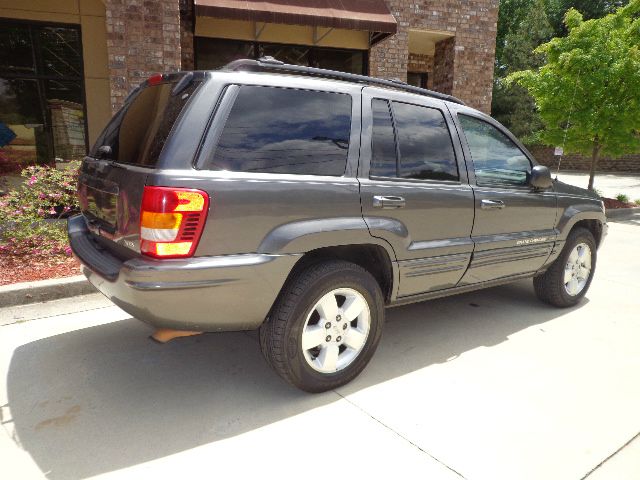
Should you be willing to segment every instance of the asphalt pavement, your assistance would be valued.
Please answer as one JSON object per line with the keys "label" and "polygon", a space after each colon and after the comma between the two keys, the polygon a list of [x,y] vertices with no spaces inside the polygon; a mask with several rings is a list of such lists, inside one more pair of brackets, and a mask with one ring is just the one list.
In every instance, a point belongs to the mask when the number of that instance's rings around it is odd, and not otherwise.
{"label": "asphalt pavement", "polygon": [[318,396],[300,392],[283,383],[263,362],[255,333],[228,333],[178,339],[164,346],[149,341],[150,328],[135,320],[97,294],[0,310],[0,377],[0,479],[269,478],[290,479],[317,477],[456,479],[633,480],[640,478],[640,324],[640,255],[640,219],[610,223],[610,233],[599,253],[596,275],[586,299],[573,309],[559,310],[536,301],[530,281],[389,310],[382,342],[370,365],[352,384]]}

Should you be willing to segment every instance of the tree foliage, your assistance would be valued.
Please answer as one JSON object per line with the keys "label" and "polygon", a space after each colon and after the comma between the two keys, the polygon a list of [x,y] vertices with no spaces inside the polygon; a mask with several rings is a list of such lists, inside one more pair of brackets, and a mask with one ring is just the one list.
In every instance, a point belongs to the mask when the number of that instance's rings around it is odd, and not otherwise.
{"label": "tree foliage", "polygon": [[546,63],[541,67],[512,73],[507,78],[507,84],[517,84],[527,89],[534,99],[544,126],[539,138],[546,145],[563,145],[567,152],[591,155],[592,164],[589,188],[593,187],[593,177],[599,156],[604,155],[615,157],[640,150],[640,0],[632,0],[627,6],[602,18],[585,21],[581,13],[574,9],[567,11],[564,21],[569,34],[565,37],[555,38],[537,48],[535,52],[545,55]]}
{"label": "tree foliage", "polygon": [[600,18],[627,4],[629,0],[500,0],[496,42],[496,61],[492,107],[492,115],[526,142],[538,143],[537,133],[542,129],[542,122],[536,110],[534,101],[524,88],[516,84],[506,85],[503,78],[516,71],[536,68],[542,65],[542,55],[532,53],[535,48],[556,36],[566,36],[568,32],[563,21],[565,13],[572,7],[583,13],[585,19]]}
{"label": "tree foliage", "polygon": [[504,21],[511,25],[500,41],[500,50],[496,57],[496,74],[494,78],[494,89],[492,107],[492,114],[499,121],[507,126],[517,136],[526,140],[532,140],[532,134],[542,128],[542,123],[536,111],[533,99],[524,88],[518,85],[509,85],[504,82],[504,77],[509,74],[521,70],[542,66],[544,58],[542,54],[534,53],[534,49],[542,43],[550,39],[553,31],[546,15],[543,0],[518,0],[507,3],[507,7],[515,7],[502,12],[505,16],[513,10],[513,18]]}

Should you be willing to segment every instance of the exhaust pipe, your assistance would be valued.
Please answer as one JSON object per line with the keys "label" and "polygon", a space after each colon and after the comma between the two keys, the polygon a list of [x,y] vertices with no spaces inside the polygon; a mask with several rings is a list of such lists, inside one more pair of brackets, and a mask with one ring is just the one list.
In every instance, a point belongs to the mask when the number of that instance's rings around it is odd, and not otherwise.
{"label": "exhaust pipe", "polygon": [[199,335],[205,332],[177,330],[165,328],[160,328],[155,331],[149,338],[157,343],[164,344],[176,338],[183,337]]}

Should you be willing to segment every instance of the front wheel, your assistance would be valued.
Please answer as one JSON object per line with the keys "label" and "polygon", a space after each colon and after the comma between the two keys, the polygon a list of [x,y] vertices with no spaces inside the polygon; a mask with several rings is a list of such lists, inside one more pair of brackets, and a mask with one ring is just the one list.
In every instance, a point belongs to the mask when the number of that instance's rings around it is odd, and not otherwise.
{"label": "front wheel", "polygon": [[534,288],[537,295],[541,300],[557,307],[568,307],[577,304],[586,293],[591,283],[595,271],[597,254],[595,239],[590,231],[579,227],[571,231],[560,255],[545,273],[534,278]]}
{"label": "front wheel", "polygon": [[350,262],[332,260],[313,265],[302,271],[286,286],[273,308],[269,320],[260,329],[261,348],[266,360],[282,378],[298,388],[310,392],[322,392],[348,383],[364,369],[372,356],[380,340],[384,315],[384,308],[381,290],[376,280],[366,270]]}

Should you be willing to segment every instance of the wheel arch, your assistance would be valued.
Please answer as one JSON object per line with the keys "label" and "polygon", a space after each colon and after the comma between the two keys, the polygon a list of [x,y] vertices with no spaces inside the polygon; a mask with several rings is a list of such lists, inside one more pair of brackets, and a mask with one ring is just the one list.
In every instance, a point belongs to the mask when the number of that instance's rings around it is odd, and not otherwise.
{"label": "wheel arch", "polygon": [[312,265],[329,260],[341,260],[350,262],[358,265],[371,274],[378,283],[382,291],[385,304],[388,304],[393,297],[398,280],[398,273],[396,263],[392,261],[388,252],[383,246],[373,243],[341,245],[322,247],[308,251],[297,261],[284,283],[282,290],[302,271]]}
{"label": "wheel arch", "polygon": [[592,233],[596,243],[596,247],[599,247],[603,236],[603,226],[602,222],[596,219],[584,219],[578,221],[574,223],[570,230],[568,234],[577,228],[584,228]]}

